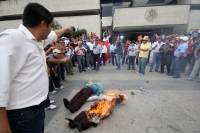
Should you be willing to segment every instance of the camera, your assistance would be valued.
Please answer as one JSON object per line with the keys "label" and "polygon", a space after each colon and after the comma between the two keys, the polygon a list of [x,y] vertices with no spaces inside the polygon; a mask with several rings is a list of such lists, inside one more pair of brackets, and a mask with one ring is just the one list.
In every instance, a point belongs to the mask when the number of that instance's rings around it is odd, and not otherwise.
{"label": "camera", "polygon": [[73,32],[77,31],[77,29],[73,27],[72,30]]}

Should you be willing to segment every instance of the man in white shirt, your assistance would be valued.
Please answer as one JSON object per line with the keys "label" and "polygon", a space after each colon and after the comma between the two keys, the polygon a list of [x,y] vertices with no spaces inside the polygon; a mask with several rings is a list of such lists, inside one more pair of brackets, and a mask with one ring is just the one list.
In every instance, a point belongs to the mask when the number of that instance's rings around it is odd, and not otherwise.
{"label": "man in white shirt", "polygon": [[93,50],[94,42],[91,38],[90,42],[87,42],[87,44],[90,48],[89,57],[89,61],[92,68],[93,65],[93,57],[94,59]]}
{"label": "man in white shirt", "polygon": [[46,58],[44,50],[45,47],[52,42],[56,41],[57,38],[67,31],[72,31],[72,26],[55,31],[51,31],[51,25],[53,18],[51,14],[46,8],[41,5],[37,3],[29,3],[25,8],[23,14],[23,25],[21,24],[18,29],[11,29],[0,33],[0,46],[1,50],[0,63],[0,105],[0,133],[17,133],[21,132],[34,133],[44,133],[44,120],[45,116],[44,109],[44,104],[47,97],[48,91],[48,79],[46,62]]}
{"label": "man in white shirt", "polygon": [[107,47],[105,45],[105,43],[106,42],[102,41],[102,58],[100,60],[100,65],[102,60],[103,60],[103,65],[106,66],[106,62],[105,64],[106,60]]}
{"label": "man in white shirt", "polygon": [[161,52],[159,51],[160,47],[165,43],[162,42],[162,38],[158,38],[158,41],[156,42],[152,45],[153,57],[152,61],[150,65],[150,69],[149,72],[152,72],[152,70],[154,66],[154,65],[156,61],[156,66],[155,71],[158,72],[160,71],[158,71],[159,67],[161,58]]}

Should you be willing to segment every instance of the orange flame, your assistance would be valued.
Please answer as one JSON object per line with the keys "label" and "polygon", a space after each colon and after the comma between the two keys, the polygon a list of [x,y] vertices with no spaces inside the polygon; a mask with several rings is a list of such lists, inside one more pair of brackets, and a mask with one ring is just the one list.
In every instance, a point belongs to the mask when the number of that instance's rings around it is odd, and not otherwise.
{"label": "orange flame", "polygon": [[[111,113],[112,112],[112,108],[118,103],[122,103],[120,102],[124,101],[124,95],[123,95],[118,94],[117,96],[115,92],[115,98],[114,98],[110,101],[106,99],[101,99],[96,102],[93,104],[92,104],[90,108],[85,111],[87,115],[88,120],[92,122],[97,121],[97,123],[104,118],[108,117]],[[111,91],[109,94],[113,94]]]}
{"label": "orange flame", "polygon": [[119,94],[118,90],[113,91],[115,90],[111,90],[109,91],[108,91],[107,95],[110,96],[114,96],[119,95]]}

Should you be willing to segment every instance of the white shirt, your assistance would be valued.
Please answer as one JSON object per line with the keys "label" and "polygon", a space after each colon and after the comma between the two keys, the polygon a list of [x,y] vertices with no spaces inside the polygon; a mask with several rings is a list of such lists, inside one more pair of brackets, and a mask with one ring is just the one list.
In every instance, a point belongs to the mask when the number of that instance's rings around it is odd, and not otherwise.
{"label": "white shirt", "polygon": [[104,44],[104,47],[102,44],[102,53],[107,53],[107,48]]}
{"label": "white shirt", "polygon": [[165,43],[161,42],[159,45],[158,41],[154,43],[153,43],[152,47],[153,49],[156,45],[158,46],[154,49],[153,50],[153,52],[158,53],[160,53],[159,48],[160,50],[160,47]]}
{"label": "white shirt", "polygon": [[66,47],[69,43],[69,40],[64,40],[65,44]]}
{"label": "white shirt", "polygon": [[65,52],[65,57],[70,58],[71,54],[74,54],[74,49],[70,49],[70,47],[66,53]]}
{"label": "white shirt", "polygon": [[90,47],[90,50],[93,50],[93,46],[95,45],[90,42],[85,43]]}
{"label": "white shirt", "polygon": [[49,82],[48,81],[48,77],[46,69],[46,58],[45,53],[43,49],[49,44],[57,40],[57,36],[54,31],[51,32],[46,40],[41,41],[37,41],[28,29],[21,24],[18,29],[10,29],[0,33],[0,50],[1,48],[0,57],[0,98],[0,107],[6,107],[6,110],[19,109],[35,105],[38,105],[47,98]]}
{"label": "white shirt", "polygon": [[135,46],[130,45],[128,48],[128,53],[129,51],[128,55],[131,56],[136,56],[136,52],[138,49],[139,48],[138,45],[133,45]]}

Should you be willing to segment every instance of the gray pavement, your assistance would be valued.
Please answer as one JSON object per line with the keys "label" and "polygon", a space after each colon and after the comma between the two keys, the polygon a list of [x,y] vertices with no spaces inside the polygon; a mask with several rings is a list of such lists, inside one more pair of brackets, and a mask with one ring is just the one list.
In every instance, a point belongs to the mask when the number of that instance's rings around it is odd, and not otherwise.
{"label": "gray pavement", "polygon": [[[116,67],[108,63],[107,66],[102,66],[99,72],[91,70],[87,70],[87,72],[78,73],[77,66],[74,70],[76,75],[66,77],[70,81],[64,83],[65,89],[61,90],[56,95],[50,95],[51,99],[54,100],[58,108],[54,110],[46,110],[45,129],[45,133],[78,133],[78,129],[70,129],[68,126],[68,122],[64,118],[73,118],[82,111],[88,108],[93,103],[89,102],[85,103],[80,110],[73,114],[66,110],[63,104],[62,100],[64,97],[70,99],[82,88],[85,81],[92,78],[93,82],[98,82],[102,84],[105,91],[118,89],[128,96],[128,102],[124,105],[116,106],[112,114],[108,118],[104,120],[95,128],[94,127],[81,132],[90,133],[98,133],[102,132],[117,133],[200,133],[200,83],[196,81],[185,81],[186,77],[182,74],[180,79],[174,79],[164,74],[160,74],[156,72],[148,73],[149,67],[148,65],[146,69],[146,74],[143,78],[136,74],[137,70],[127,70],[127,65],[123,65],[121,70],[115,70]],[[145,87],[145,92],[141,91],[140,87]],[[136,95],[130,95],[132,90]],[[149,80],[149,83],[145,82]]]}

